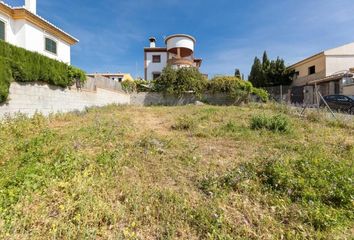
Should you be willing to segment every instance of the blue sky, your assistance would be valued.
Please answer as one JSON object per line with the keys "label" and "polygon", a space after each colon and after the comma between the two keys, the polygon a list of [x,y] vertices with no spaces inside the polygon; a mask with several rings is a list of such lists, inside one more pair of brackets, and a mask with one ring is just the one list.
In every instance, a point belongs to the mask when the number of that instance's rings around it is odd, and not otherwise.
{"label": "blue sky", "polygon": [[[196,37],[197,43],[195,56],[203,58],[204,62],[201,70],[211,76],[218,74],[233,74],[236,67],[248,76],[253,60],[256,55],[260,56],[264,50],[268,51],[269,56],[273,58],[280,56],[289,64],[321,51],[354,41],[354,9],[353,0],[203,0],[37,0],[37,13],[51,22],[78,38],[80,43],[72,48],[72,64],[82,68],[88,72],[130,72],[134,76],[143,76],[143,48],[148,45],[148,37],[155,36],[158,40],[158,45],[163,45],[163,36],[176,33],[187,33]],[[5,0],[5,2],[13,6],[23,5],[25,0]]]}

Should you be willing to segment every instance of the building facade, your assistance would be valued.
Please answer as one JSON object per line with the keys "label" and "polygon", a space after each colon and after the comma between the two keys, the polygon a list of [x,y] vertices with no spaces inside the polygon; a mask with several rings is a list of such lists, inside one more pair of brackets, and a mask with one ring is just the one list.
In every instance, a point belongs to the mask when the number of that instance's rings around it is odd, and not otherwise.
{"label": "building facade", "polygon": [[78,40],[36,14],[36,0],[25,0],[25,6],[21,7],[12,7],[0,1],[0,39],[16,46],[24,48],[30,51],[37,52],[48,57],[70,64],[71,62],[71,46],[79,42]]}
{"label": "building facade", "polygon": [[199,68],[202,63],[202,59],[196,58],[194,56],[194,51],[196,42],[195,38],[189,35],[183,34],[174,34],[176,35],[171,35],[165,38],[165,47],[156,47],[156,39],[152,37],[148,40],[150,40],[150,46],[144,49],[144,64],[145,68],[144,70],[145,80],[151,81],[155,79],[160,76],[163,69],[168,65],[170,65],[175,68],[188,67],[192,67]]}
{"label": "building facade", "polygon": [[342,46],[324,51],[305,59],[290,66],[289,69],[294,71],[294,75],[291,96],[291,101],[297,103],[316,103],[317,99],[316,95],[316,91],[320,92],[323,96],[337,94],[354,95],[352,91],[354,82],[353,81],[354,53],[354,43],[350,43]]}
{"label": "building facade", "polygon": [[87,76],[95,78],[96,77],[102,77],[107,78],[113,81],[118,82],[122,82],[128,80],[132,81],[134,80],[130,73],[93,73],[91,74],[87,74]]}

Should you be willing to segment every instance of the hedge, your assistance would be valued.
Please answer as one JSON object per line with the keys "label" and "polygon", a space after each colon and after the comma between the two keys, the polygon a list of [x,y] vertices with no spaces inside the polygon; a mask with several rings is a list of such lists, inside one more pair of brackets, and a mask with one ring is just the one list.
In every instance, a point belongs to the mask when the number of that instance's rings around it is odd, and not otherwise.
{"label": "hedge", "polygon": [[258,97],[264,102],[268,101],[269,97],[268,93],[265,90],[253,87],[252,83],[248,81],[242,80],[236,77],[230,76],[219,76],[214,78],[208,82],[208,91],[214,93],[225,93],[235,100],[235,104],[239,104],[248,100],[250,94],[254,94]]}
{"label": "hedge", "polygon": [[32,52],[12,45],[0,40],[0,103],[6,100],[9,91],[10,81],[28,82],[41,81],[49,84],[63,87],[72,86],[78,78],[83,83],[86,79],[85,73],[82,70],[53,59],[49,58],[38,53]]}

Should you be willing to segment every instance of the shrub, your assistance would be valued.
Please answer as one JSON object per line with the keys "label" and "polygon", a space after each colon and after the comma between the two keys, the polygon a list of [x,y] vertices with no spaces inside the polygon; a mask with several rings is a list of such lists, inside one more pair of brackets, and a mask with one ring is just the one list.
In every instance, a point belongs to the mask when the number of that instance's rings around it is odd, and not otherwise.
{"label": "shrub", "polygon": [[6,100],[9,93],[9,89],[11,80],[12,79],[11,72],[11,67],[8,60],[4,58],[0,57],[0,99],[0,103]]}
{"label": "shrub", "polygon": [[258,88],[253,87],[252,90],[252,94],[253,94],[258,97],[259,97],[261,101],[266,102],[269,100],[269,94],[266,90]]}
{"label": "shrub", "polygon": [[135,80],[136,87],[136,91],[138,92],[142,92],[151,91],[149,82],[145,80]]}
{"label": "shrub", "polygon": [[275,132],[286,132],[290,131],[291,127],[290,126],[289,119],[285,116],[280,114],[271,117],[264,115],[258,115],[254,116],[251,120],[251,129],[255,130],[262,129],[266,129]]}
{"label": "shrub", "polygon": [[122,85],[122,88],[125,92],[130,93],[135,92],[137,87],[135,82],[131,80],[126,80],[124,81],[123,81],[121,85]]}
{"label": "shrub", "polygon": [[202,93],[203,93],[205,89],[207,84],[207,80],[197,69],[192,67],[188,68],[187,67],[178,69],[173,69],[172,66],[167,66],[162,72],[160,77],[153,81],[154,86],[154,90],[158,92],[162,92],[179,96],[183,95],[185,93],[191,92],[195,94],[200,97]]}
{"label": "shrub", "polygon": [[[0,61],[0,69],[6,69],[7,75],[5,80],[5,74],[2,74],[0,81],[2,96],[5,96],[8,91],[4,88],[11,86],[7,83],[12,80],[24,82],[42,81],[54,85],[64,87],[70,86],[74,84],[77,79],[83,83],[86,79],[85,73],[79,69],[53,59],[49,58],[38,53],[33,52],[14,46],[3,41],[0,41],[0,57],[8,59]],[[1,97],[1,101],[3,101],[7,98]]]}
{"label": "shrub", "polygon": [[179,117],[174,125],[172,125],[172,129],[177,130],[192,130],[196,128],[197,127],[197,123],[195,119],[189,116],[181,116],[183,117]]}
{"label": "shrub", "polygon": [[222,76],[220,77],[216,77],[211,80],[208,85],[208,90],[213,93],[225,93],[229,95],[235,102],[235,104],[239,104],[243,102],[247,102],[249,98],[250,94],[254,94],[258,96],[263,102],[268,101],[268,94],[265,90],[254,88],[251,83],[252,82],[242,80],[236,77],[226,76]]}

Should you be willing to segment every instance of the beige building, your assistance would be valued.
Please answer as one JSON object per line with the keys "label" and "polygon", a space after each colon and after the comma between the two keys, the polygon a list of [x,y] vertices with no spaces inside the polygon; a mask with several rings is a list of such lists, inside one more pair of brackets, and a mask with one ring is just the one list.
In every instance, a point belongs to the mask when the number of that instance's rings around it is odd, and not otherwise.
{"label": "beige building", "polygon": [[293,81],[293,86],[291,94],[291,98],[292,102],[302,103],[303,102],[314,103],[316,99],[314,94],[315,86],[323,96],[337,94],[354,95],[354,84],[352,71],[354,66],[354,42],[342,46],[324,51],[305,59],[290,66],[289,69],[294,70],[295,73]]}

